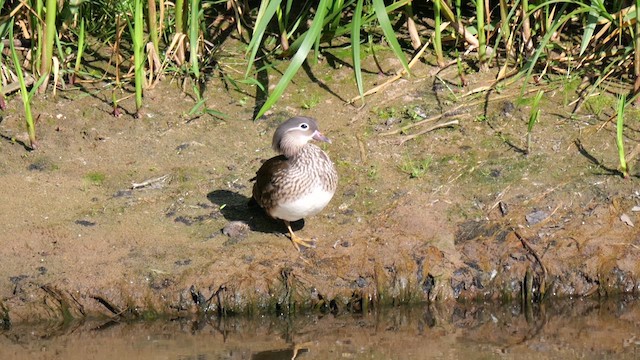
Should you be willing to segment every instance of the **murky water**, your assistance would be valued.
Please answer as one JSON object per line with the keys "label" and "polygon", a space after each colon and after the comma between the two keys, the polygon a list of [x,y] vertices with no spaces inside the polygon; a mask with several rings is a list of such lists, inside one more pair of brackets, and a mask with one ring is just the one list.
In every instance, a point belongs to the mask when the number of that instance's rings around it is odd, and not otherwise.
{"label": "murky water", "polygon": [[366,314],[333,314],[286,317],[240,317],[189,319],[167,319],[148,322],[125,323],[113,321],[87,321],[64,326],[14,324],[10,329],[0,332],[0,359],[267,359],[421,359],[640,359],[640,302],[633,299],[621,299],[602,301],[580,299],[524,308],[519,304],[505,306],[483,305],[448,306],[430,305],[387,309]]}

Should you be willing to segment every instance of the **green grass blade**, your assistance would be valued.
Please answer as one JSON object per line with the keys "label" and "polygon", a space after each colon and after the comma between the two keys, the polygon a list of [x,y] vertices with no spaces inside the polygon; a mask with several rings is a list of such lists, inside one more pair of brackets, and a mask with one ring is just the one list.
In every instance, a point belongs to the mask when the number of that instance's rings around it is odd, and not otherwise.
{"label": "green grass blade", "polygon": [[620,164],[620,168],[624,178],[628,178],[629,176],[625,155],[624,148],[623,127],[624,129],[624,113],[626,100],[626,96],[622,95],[619,99],[617,109],[616,137],[616,141],[618,152]]}
{"label": "green grass blade", "polygon": [[599,13],[595,3],[599,0],[591,0],[591,9],[588,14],[587,19],[587,23],[584,29],[579,55],[582,56],[588,45],[591,41],[594,31],[599,19],[598,13]]}
{"label": "green grass blade", "polygon": [[282,95],[287,86],[303,63],[306,59],[311,47],[315,44],[316,40],[320,35],[324,25],[324,21],[327,11],[329,0],[320,0],[316,13],[311,26],[298,50],[291,60],[290,64],[271,94],[258,112],[255,118],[258,119],[270,108],[271,108]]}
{"label": "green grass blade", "polygon": [[387,10],[384,3],[384,0],[373,0],[373,4],[376,16],[385,36],[385,37],[393,52],[396,56],[401,62],[407,74],[410,74],[410,71],[406,57],[401,48],[394,31],[391,23],[388,16]]}
{"label": "green grass blade", "polygon": [[364,104],[364,88],[362,74],[361,51],[361,43],[360,32],[362,25],[362,13],[364,0],[358,0],[354,12],[352,19],[352,31],[351,36],[352,52],[352,56],[355,78],[359,94],[363,104]]}
{"label": "green grass blade", "polygon": [[223,119],[227,119],[228,117],[228,115],[227,114],[217,110],[209,108],[205,108],[203,112],[209,115]]}
{"label": "green grass blade", "polygon": [[528,132],[532,131],[534,126],[538,119],[540,110],[539,109],[539,103],[544,92],[543,90],[539,90],[535,97],[534,96],[533,102],[531,108],[530,116],[528,124]]}
{"label": "green grass blade", "polygon": [[202,98],[203,97],[198,96],[199,100],[196,103],[190,110],[187,114],[187,116],[191,116],[197,113],[205,104],[206,99]]}
{"label": "green grass blade", "polygon": [[260,8],[257,17],[255,21],[254,30],[251,40],[247,48],[247,52],[250,52],[248,59],[247,69],[245,73],[245,77],[248,77],[252,67],[254,66],[254,61],[263,39],[267,26],[276,13],[276,11],[280,6],[281,0],[276,0],[270,1],[262,0]]}
{"label": "green grass blade", "polygon": [[[15,50],[14,41],[9,41],[12,58],[20,87],[20,91],[25,113],[26,124],[31,148],[34,149],[36,148],[35,128],[30,105],[31,98],[26,88],[26,84],[16,49]],[[14,39],[13,26],[14,22],[12,18],[9,30],[9,39]],[[41,77],[42,80],[41,85],[44,81],[45,77]],[[39,88],[34,86],[33,89]]]}
{"label": "green grass blade", "polygon": [[30,103],[32,99],[35,94],[39,88],[44,82],[46,80],[48,80],[44,77],[41,77],[37,79],[37,80],[33,85],[31,89],[28,93],[28,100]]}

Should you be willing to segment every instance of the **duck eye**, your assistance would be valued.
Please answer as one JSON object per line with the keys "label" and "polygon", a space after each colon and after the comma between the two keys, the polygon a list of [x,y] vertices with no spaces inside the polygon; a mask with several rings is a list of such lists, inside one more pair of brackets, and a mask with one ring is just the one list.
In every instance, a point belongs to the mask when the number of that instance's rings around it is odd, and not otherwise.
{"label": "duck eye", "polygon": [[302,123],[301,125],[300,123],[300,128],[305,130],[309,127],[308,124],[304,123]]}

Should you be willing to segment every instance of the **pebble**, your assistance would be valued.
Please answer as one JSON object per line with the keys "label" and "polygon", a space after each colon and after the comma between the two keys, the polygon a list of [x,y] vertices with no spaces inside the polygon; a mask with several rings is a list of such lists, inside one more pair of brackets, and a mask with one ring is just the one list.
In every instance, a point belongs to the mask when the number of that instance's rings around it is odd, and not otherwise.
{"label": "pebble", "polygon": [[228,236],[231,238],[243,238],[248,234],[249,228],[248,224],[241,221],[232,221],[227,223],[222,230],[223,234]]}

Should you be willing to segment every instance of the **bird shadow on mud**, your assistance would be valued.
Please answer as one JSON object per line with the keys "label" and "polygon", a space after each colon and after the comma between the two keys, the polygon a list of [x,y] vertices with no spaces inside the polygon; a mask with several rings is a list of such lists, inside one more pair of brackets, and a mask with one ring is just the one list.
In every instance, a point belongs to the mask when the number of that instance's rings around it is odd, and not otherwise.
{"label": "bird shadow on mud", "polygon": [[[258,204],[252,199],[233,191],[221,189],[222,190],[215,190],[207,194],[208,201],[219,206],[220,212],[228,222],[239,221],[248,225],[251,231],[255,231],[265,233],[272,233],[287,234],[287,229],[282,221],[270,218]],[[296,232],[304,227],[304,219],[291,223],[292,229]]]}

